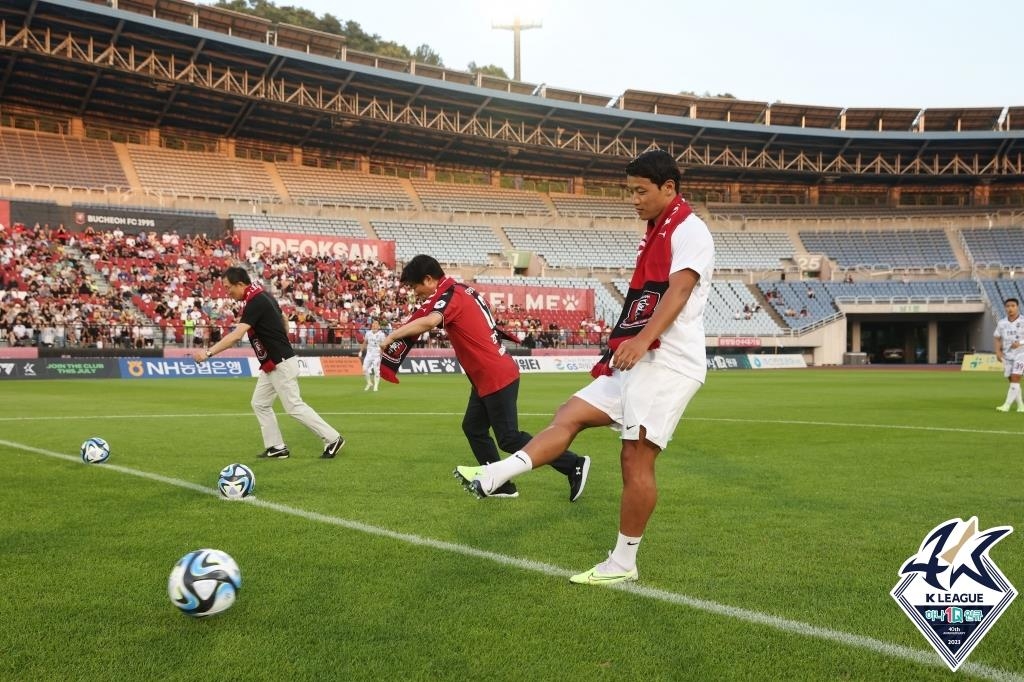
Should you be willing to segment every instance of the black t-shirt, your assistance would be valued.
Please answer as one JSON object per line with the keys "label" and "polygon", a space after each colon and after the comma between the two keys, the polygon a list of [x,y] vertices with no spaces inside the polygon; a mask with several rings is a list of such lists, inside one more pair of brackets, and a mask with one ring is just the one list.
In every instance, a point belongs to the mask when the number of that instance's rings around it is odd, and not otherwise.
{"label": "black t-shirt", "polygon": [[277,302],[271,295],[264,291],[259,293],[247,302],[242,313],[241,322],[247,324],[251,327],[249,339],[258,358],[261,362],[268,357],[276,364],[295,355],[289,342],[280,307]]}

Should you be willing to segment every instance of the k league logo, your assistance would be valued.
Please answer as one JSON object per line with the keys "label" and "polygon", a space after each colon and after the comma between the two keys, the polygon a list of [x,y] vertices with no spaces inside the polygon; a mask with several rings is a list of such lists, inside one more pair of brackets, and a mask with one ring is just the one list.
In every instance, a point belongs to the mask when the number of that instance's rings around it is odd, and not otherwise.
{"label": "k league logo", "polygon": [[972,517],[967,521],[957,518],[942,523],[926,535],[917,553],[907,560],[899,572],[902,577],[890,594],[952,671],[956,671],[1018,594],[989,556],[989,550],[999,541],[1013,531],[1012,527],[1004,526],[978,531],[978,518]]}

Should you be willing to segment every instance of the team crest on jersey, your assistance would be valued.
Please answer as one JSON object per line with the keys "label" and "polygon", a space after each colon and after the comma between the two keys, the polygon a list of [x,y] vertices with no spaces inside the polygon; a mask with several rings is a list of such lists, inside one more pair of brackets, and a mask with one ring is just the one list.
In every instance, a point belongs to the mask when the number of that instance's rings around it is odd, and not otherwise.
{"label": "team crest on jersey", "polygon": [[890,594],[952,671],[956,671],[1018,594],[989,556],[990,548],[1014,530],[1009,526],[1000,526],[979,532],[977,516],[966,521],[956,518],[943,522],[926,535],[917,553],[909,558],[898,572],[901,578]]}
{"label": "team crest on jersey", "polygon": [[661,298],[661,294],[654,291],[645,290],[630,304],[627,314],[620,325],[623,328],[628,328],[645,325]]}

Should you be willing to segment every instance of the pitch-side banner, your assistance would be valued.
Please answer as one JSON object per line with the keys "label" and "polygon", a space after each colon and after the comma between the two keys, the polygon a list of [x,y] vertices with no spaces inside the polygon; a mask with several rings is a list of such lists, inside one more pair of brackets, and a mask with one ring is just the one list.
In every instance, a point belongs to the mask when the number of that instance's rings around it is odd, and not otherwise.
{"label": "pitch-side banner", "polygon": [[297,235],[293,233],[272,232],[266,231],[239,230],[240,248],[243,253],[250,248],[259,253],[268,252],[272,254],[291,253],[309,257],[324,257],[341,260],[353,260],[358,259],[382,262],[391,268],[395,268],[395,242],[334,235]]}
{"label": "pitch-side banner", "polygon": [[520,306],[525,313],[545,311],[581,312],[590,317],[594,317],[595,303],[595,291],[589,288],[541,287],[491,283],[474,283],[469,284],[481,293],[492,312],[501,315],[500,310],[513,310],[513,306]]}
{"label": "pitch-side banner", "polygon": [[773,369],[806,368],[807,366],[804,358],[801,354],[791,354],[763,355],[747,355],[751,369]]}
{"label": "pitch-side banner", "polygon": [[994,353],[976,353],[972,354],[964,354],[961,369],[963,371],[1003,371],[1004,367],[1003,362],[999,361]]}

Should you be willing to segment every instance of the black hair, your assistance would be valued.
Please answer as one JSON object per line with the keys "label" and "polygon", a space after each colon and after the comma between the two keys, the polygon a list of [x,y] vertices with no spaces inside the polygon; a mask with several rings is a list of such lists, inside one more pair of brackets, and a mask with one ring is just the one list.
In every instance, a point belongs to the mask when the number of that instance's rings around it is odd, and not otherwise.
{"label": "black hair", "polygon": [[230,284],[234,284],[243,283],[249,286],[252,282],[249,274],[243,267],[228,267],[223,272],[222,277],[227,280]]}
{"label": "black hair", "polygon": [[626,167],[626,175],[645,178],[659,187],[663,186],[667,181],[673,181],[676,193],[680,193],[681,172],[673,156],[666,151],[654,149],[644,152],[631,161]]}
{"label": "black hair", "polygon": [[405,285],[414,285],[422,283],[428,276],[438,280],[442,279],[445,274],[439,262],[434,258],[428,255],[420,254],[412,258],[404,267],[401,273],[400,282]]}
{"label": "black hair", "polygon": [[1019,301],[1016,297],[1011,297],[1004,300],[1004,306],[1009,303],[1012,302],[1018,305],[1019,307]]}

